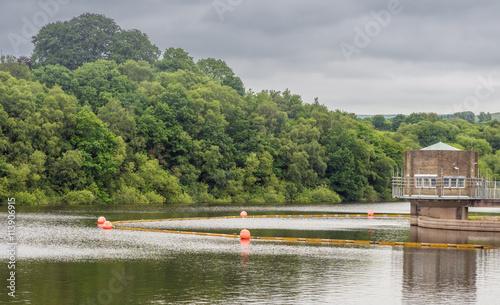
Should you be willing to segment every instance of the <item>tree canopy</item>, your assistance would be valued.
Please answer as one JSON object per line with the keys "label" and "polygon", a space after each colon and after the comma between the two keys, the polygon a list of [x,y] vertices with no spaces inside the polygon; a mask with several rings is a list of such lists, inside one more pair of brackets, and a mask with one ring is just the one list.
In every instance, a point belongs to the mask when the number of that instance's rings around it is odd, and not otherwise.
{"label": "tree canopy", "polygon": [[85,63],[90,63],[102,59],[109,59],[121,63],[129,59],[138,60],[144,60],[150,63],[155,62],[160,54],[160,50],[150,42],[147,35],[137,30],[123,30],[110,18],[97,14],[85,13],[68,21],[51,23],[44,26],[33,38],[34,49],[32,59],[44,65],[61,65],[69,69],[73,70],[81,66]]}

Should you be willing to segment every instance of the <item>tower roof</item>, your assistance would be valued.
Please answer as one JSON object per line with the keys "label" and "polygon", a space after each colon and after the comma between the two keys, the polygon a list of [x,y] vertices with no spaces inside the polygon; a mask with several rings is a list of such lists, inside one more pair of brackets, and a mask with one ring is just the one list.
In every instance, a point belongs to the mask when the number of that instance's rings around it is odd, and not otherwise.
{"label": "tower roof", "polygon": [[454,147],[441,142],[439,142],[437,143],[432,145],[421,149],[422,150],[453,150],[460,151],[460,149]]}

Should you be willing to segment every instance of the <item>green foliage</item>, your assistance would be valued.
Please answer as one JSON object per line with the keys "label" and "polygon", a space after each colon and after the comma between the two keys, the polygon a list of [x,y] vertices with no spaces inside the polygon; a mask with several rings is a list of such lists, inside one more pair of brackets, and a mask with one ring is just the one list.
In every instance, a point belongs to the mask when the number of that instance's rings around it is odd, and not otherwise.
{"label": "green foliage", "polygon": [[199,69],[194,62],[192,57],[186,52],[183,49],[170,47],[165,51],[163,55],[163,59],[157,62],[156,65],[160,71],[173,72],[180,70],[190,71],[192,72],[199,73]]}
{"label": "green foliage", "polygon": [[[455,113],[451,116],[454,118],[457,118],[462,119],[467,121],[468,123],[473,124],[475,123],[475,115],[473,112],[469,111],[465,112],[461,112]],[[483,117],[484,119],[484,116]]]}
{"label": "green foliage", "polygon": [[137,82],[148,81],[153,81],[155,76],[155,71],[152,67],[148,62],[143,60],[138,62],[134,60],[128,60],[117,67],[120,73],[127,76],[129,80]]}
{"label": "green foliage", "polygon": [[136,188],[128,186],[124,186],[124,187],[116,191],[116,193],[112,196],[112,200],[114,203],[121,204],[148,204],[149,202],[148,198],[140,193]]}
{"label": "green foliage", "polygon": [[146,193],[145,196],[149,204],[161,204],[165,203],[166,199],[162,196],[158,194],[154,191],[150,191]]}
{"label": "green foliage", "polygon": [[76,96],[83,105],[87,104],[91,106],[93,111],[96,112],[109,101],[112,97],[119,98],[123,97],[125,93],[131,92],[134,87],[133,85],[126,76],[120,74],[114,61],[98,60],[98,61],[85,64],[74,71],[74,75],[79,85],[75,93]]}
{"label": "green foliage", "polygon": [[483,122],[490,121],[492,120],[492,116],[491,113],[480,112],[480,115],[479,113],[478,118],[479,122]]}
{"label": "green foliage", "polygon": [[42,66],[32,70],[32,81],[38,81],[43,84],[45,84],[48,88],[52,88],[56,85],[59,85],[66,93],[71,94],[75,94],[78,90],[79,84],[72,71],[65,67],[60,65],[48,65]]}
{"label": "green foliage", "polygon": [[98,14],[85,13],[68,21],[46,24],[32,40],[34,46],[33,59],[43,65],[55,65],[59,64],[69,69],[73,70],[87,63],[95,62],[100,59],[109,59],[120,63],[130,59],[138,61],[143,60],[152,63],[156,61],[160,53],[159,49],[150,42],[147,35],[137,30],[124,31],[111,19]]}
{"label": "green foliage", "polygon": [[391,127],[392,131],[397,131],[400,125],[406,120],[406,116],[401,114],[399,114],[397,115],[391,119],[390,120]]}
{"label": "green foliage", "polygon": [[355,137],[354,133],[338,126],[336,128],[329,131],[324,137],[322,141],[327,149],[328,162],[327,175],[329,178],[329,184],[333,189],[337,193],[345,200],[350,201],[359,201],[363,196],[362,191],[363,187],[367,182],[367,178],[363,175],[364,167],[369,157],[366,153],[363,143]]}
{"label": "green foliage", "polygon": [[197,64],[200,69],[205,75],[219,84],[228,86],[236,90],[240,95],[244,95],[245,91],[243,84],[240,78],[235,76],[233,71],[225,62],[221,60],[217,60],[213,58],[209,58],[205,59],[202,59],[197,62]]}
{"label": "green foliage", "polygon": [[339,195],[325,185],[323,185],[311,190],[306,190],[299,195],[296,201],[300,203],[338,203],[342,201]]}
{"label": "green foliage", "polygon": [[375,115],[372,119],[372,123],[375,129],[380,130],[388,130],[392,127],[390,123],[387,121],[383,115]]}
{"label": "green foliage", "polygon": [[423,120],[415,124],[401,125],[397,132],[403,135],[408,136],[414,135],[420,146],[424,147],[429,146],[438,142],[455,142],[456,137],[459,132],[459,128],[451,124],[440,121],[432,122],[427,120]]}
{"label": "green foliage", "polygon": [[70,191],[63,196],[61,201],[63,204],[76,205],[84,205],[91,204],[95,202],[95,198],[91,191],[87,190],[83,190],[79,191]]}
{"label": "green foliage", "polygon": [[107,104],[99,109],[98,116],[104,123],[106,123],[111,132],[112,132],[116,135],[120,136],[126,141],[131,141],[137,136],[138,130],[135,118],[131,110],[123,108],[120,102],[112,97]]}
{"label": "green foliage", "polygon": [[16,204],[20,205],[31,206],[38,205],[36,195],[26,191],[20,191],[22,192],[18,192],[14,193],[13,197],[16,198]]}
{"label": "green foliage", "polygon": [[111,43],[107,49],[109,56],[105,59],[113,60],[118,63],[123,63],[129,60],[137,61],[140,63],[143,61],[151,64],[155,62],[161,53],[160,49],[151,43],[147,35],[136,29],[131,30],[120,30],[116,32]]}
{"label": "green foliage", "polygon": [[0,58],[0,71],[8,72],[14,77],[20,79],[30,79],[30,73],[31,67],[24,61],[11,55],[2,55]]}

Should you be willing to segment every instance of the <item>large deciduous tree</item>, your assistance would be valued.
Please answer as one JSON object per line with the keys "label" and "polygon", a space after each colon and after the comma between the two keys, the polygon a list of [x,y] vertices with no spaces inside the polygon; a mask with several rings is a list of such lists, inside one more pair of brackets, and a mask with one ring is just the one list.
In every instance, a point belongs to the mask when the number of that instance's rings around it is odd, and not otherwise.
{"label": "large deciduous tree", "polygon": [[161,51],[149,41],[147,35],[137,30],[122,30],[113,19],[97,14],[86,13],[67,21],[47,24],[33,38],[34,50],[32,59],[44,65],[51,64],[59,64],[73,70],[88,62],[92,62],[102,59],[111,59],[120,63],[129,59],[140,60],[145,60],[151,63],[157,59]]}

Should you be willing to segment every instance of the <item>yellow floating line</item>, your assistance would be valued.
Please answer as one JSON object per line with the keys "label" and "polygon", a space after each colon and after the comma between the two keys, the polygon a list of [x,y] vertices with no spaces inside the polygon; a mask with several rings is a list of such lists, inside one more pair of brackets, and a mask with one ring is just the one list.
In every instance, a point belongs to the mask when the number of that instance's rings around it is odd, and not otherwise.
{"label": "yellow floating line", "polygon": [[[149,222],[170,221],[200,220],[213,219],[257,218],[299,218],[322,217],[367,217],[367,215],[359,214],[323,214],[309,215],[253,215],[244,217],[238,216],[208,217],[182,218],[161,219],[143,220],[125,220],[112,222],[113,228],[121,230],[139,231],[165,233],[169,233],[189,235],[210,236],[232,238],[239,238],[238,234],[226,234],[202,232],[196,232],[158,229],[145,229],[141,228],[116,226],[116,224],[129,223]],[[473,249],[499,249],[496,247],[481,245],[459,244],[431,243],[405,242],[383,241],[350,240],[332,239],[308,238],[282,237],[264,237],[252,236],[249,238],[264,240],[288,242],[326,243],[364,245],[396,246],[411,247],[438,248]],[[372,217],[410,217],[410,215],[404,214],[376,214]]]}
{"label": "yellow floating line", "polygon": [[330,242],[333,243],[345,243],[348,241],[344,240],[334,239],[330,239]]}
{"label": "yellow floating line", "polygon": [[316,243],[317,242],[323,242],[323,241],[322,239],[314,238],[306,238],[306,242],[312,242]]}
{"label": "yellow floating line", "polygon": [[430,247],[446,248],[450,247],[449,246],[448,244],[438,243],[432,243],[431,242]]}
{"label": "yellow floating line", "polygon": [[266,240],[275,240],[275,237],[259,237],[259,239]]}
{"label": "yellow floating line", "polygon": [[396,246],[396,242],[379,241],[377,244],[380,245],[395,246]]}
{"label": "yellow floating line", "polygon": [[422,244],[421,243],[411,242],[406,242],[405,241],[404,246],[413,247],[422,247]]}
{"label": "yellow floating line", "polygon": [[373,243],[375,242],[371,241],[356,240],[355,239],[354,244],[375,244]]}
{"label": "yellow floating line", "polygon": [[474,249],[477,247],[474,245],[457,245],[457,249]]}

